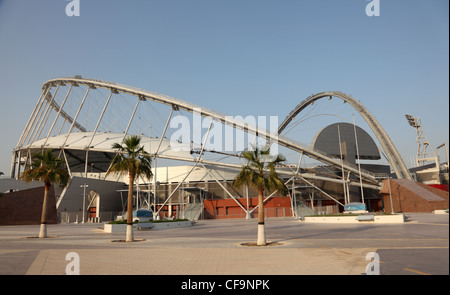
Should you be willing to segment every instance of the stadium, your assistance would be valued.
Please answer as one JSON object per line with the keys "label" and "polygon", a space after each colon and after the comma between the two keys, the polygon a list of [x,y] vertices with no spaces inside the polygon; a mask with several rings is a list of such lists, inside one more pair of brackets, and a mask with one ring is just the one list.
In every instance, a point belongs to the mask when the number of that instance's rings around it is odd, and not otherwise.
{"label": "stadium", "polygon": [[[244,163],[239,156],[242,151],[257,145],[270,145],[272,150],[287,156],[287,163],[276,168],[289,189],[289,194],[265,193],[266,217],[302,217],[308,214],[320,214],[342,212],[346,203],[363,202],[369,211],[405,211],[410,203],[427,211],[446,203],[448,209],[448,192],[443,196],[436,191],[431,191],[424,197],[418,192],[425,186],[416,182],[415,175],[408,169],[393,142],[376,118],[356,99],[342,92],[331,91],[314,94],[301,101],[279,125],[276,118],[231,116],[169,96],[117,83],[75,76],[51,79],[43,84],[41,94],[13,152],[8,191],[26,191],[20,181],[20,174],[31,165],[33,155],[49,148],[64,161],[70,176],[70,183],[64,188],[55,187],[55,203],[58,222],[104,221],[113,220],[125,212],[128,179],[107,173],[112,159],[117,151],[112,148],[113,143],[121,143],[128,135],[139,135],[144,148],[152,157],[153,179],[138,178],[134,188],[134,209],[152,209],[155,218],[185,218],[195,220],[201,218],[251,218],[257,214],[257,192],[251,187],[237,189],[231,184]],[[298,136],[287,131],[299,124],[298,117],[319,103],[328,104],[332,100],[357,112],[364,124],[364,128],[348,122],[333,122],[315,131],[311,146],[301,143]],[[400,196],[388,191],[386,184],[399,186],[410,191],[411,195],[401,209],[393,207],[392,199],[401,203]],[[387,163],[378,163],[383,155]]]}

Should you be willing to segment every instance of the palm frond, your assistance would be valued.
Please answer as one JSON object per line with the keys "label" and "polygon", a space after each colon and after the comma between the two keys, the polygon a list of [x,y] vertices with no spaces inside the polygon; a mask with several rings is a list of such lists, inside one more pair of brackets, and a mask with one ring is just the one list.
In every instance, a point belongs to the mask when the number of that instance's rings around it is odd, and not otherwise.
{"label": "palm frond", "polygon": [[110,167],[107,172],[107,176],[111,173],[122,176],[127,174],[133,177],[145,176],[150,180],[153,176],[151,169],[151,158],[149,154],[145,151],[144,147],[140,145],[141,137],[133,135],[124,139],[123,144],[115,143],[112,146],[112,148],[117,150],[117,154],[112,159]]}
{"label": "palm frond", "polygon": [[[287,194],[287,187],[285,186],[283,181],[275,171],[275,166],[285,161],[285,157],[281,155],[275,155],[277,156],[270,155],[270,149],[266,147],[261,148],[253,147],[252,151],[245,151],[241,153],[241,157],[247,160],[247,162],[233,181],[233,186],[239,188],[245,184],[255,187],[260,190],[260,189],[270,191],[277,190],[283,194]],[[266,160],[270,159],[270,161]]]}
{"label": "palm frond", "polygon": [[44,183],[52,185],[53,184],[57,184],[63,187],[68,183],[70,177],[68,172],[62,159],[60,159],[53,155],[52,150],[46,150],[42,153],[38,153],[32,156],[33,160],[30,168],[26,169],[21,175],[21,179],[27,182],[36,181],[44,182]]}

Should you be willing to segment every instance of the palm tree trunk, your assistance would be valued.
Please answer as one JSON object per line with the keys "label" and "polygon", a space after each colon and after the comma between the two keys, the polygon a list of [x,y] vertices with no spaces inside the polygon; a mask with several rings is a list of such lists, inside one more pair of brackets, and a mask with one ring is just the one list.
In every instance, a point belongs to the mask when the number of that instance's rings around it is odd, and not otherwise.
{"label": "palm tree trunk", "polygon": [[264,217],[263,193],[263,189],[259,189],[258,192],[258,226],[257,245],[260,246],[265,246],[266,244],[265,232]]}
{"label": "palm tree trunk", "polygon": [[44,186],[44,197],[42,210],[41,219],[40,230],[39,234],[39,238],[47,238],[47,216],[48,196],[48,192],[51,185],[49,183],[45,183]]}
{"label": "palm tree trunk", "polygon": [[129,189],[128,193],[127,212],[127,225],[126,238],[126,242],[132,242],[134,241],[133,230],[133,201],[132,203],[133,195],[133,191],[134,177],[130,172],[129,174]]}

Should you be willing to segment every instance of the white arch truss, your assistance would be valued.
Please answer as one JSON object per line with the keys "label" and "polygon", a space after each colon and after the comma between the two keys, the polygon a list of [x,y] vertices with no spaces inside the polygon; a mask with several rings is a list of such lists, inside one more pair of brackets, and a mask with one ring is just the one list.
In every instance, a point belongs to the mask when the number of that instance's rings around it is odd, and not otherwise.
{"label": "white arch truss", "polygon": [[[363,179],[369,184],[379,185],[379,182],[374,173],[364,170],[360,172],[356,166],[348,163],[343,163],[339,160],[312,149],[292,139],[248,124],[221,113],[176,98],[142,89],[117,83],[75,76],[75,77],[56,78],[43,83],[42,94],[20,138],[15,150],[15,158],[20,158],[20,153],[24,154],[28,143],[34,142],[38,139],[42,131],[46,114],[41,108],[51,108],[57,112],[57,116],[62,117],[70,124],[70,128],[64,141],[63,148],[73,128],[84,131],[85,127],[77,121],[78,114],[81,109],[90,89],[103,88],[110,92],[102,112],[99,116],[97,124],[91,134],[92,138],[94,137],[110,98],[114,94],[124,93],[136,97],[135,106],[124,135],[126,135],[134,115],[140,103],[147,101],[152,101],[169,106],[174,110],[182,110],[192,113],[201,110],[200,116],[209,117],[213,120],[232,127],[266,139],[292,150],[308,156],[314,159],[338,168],[343,168],[347,172]],[[337,96],[348,102],[358,110],[368,122],[382,144],[397,174],[403,178],[410,177],[402,168],[403,162],[389,138],[373,116],[351,97],[339,92],[324,92],[310,97],[297,107],[280,126],[280,130],[284,129],[293,117],[309,104],[318,99],[328,96]],[[73,87],[88,86],[76,113],[73,117],[63,111],[64,104]],[[60,85],[71,85],[61,104],[57,104],[53,100]],[[49,89],[56,87],[53,95],[49,95]],[[52,125],[46,139],[48,139],[52,130]],[[230,165],[225,163],[216,163],[220,165]],[[88,143],[86,150],[90,148]]]}

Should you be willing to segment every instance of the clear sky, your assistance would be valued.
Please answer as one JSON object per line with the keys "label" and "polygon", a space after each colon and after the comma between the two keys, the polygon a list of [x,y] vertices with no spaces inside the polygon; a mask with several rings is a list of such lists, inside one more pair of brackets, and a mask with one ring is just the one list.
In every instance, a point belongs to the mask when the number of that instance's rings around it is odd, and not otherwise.
{"label": "clear sky", "polygon": [[280,121],[302,100],[314,93],[332,90],[345,92],[360,100],[381,123],[405,159],[416,154],[415,132],[407,123],[404,115],[408,113],[420,117],[429,141],[433,147],[449,140],[449,0],[380,0],[380,16],[367,16],[365,10],[370,1],[362,0],[150,0],[80,0],[80,16],[67,17],[65,11],[67,0],[0,0],[0,170],[9,176],[12,151],[40,95],[42,83],[52,78],[79,75],[86,77],[116,82],[166,94],[231,115],[274,115],[280,117]]}

